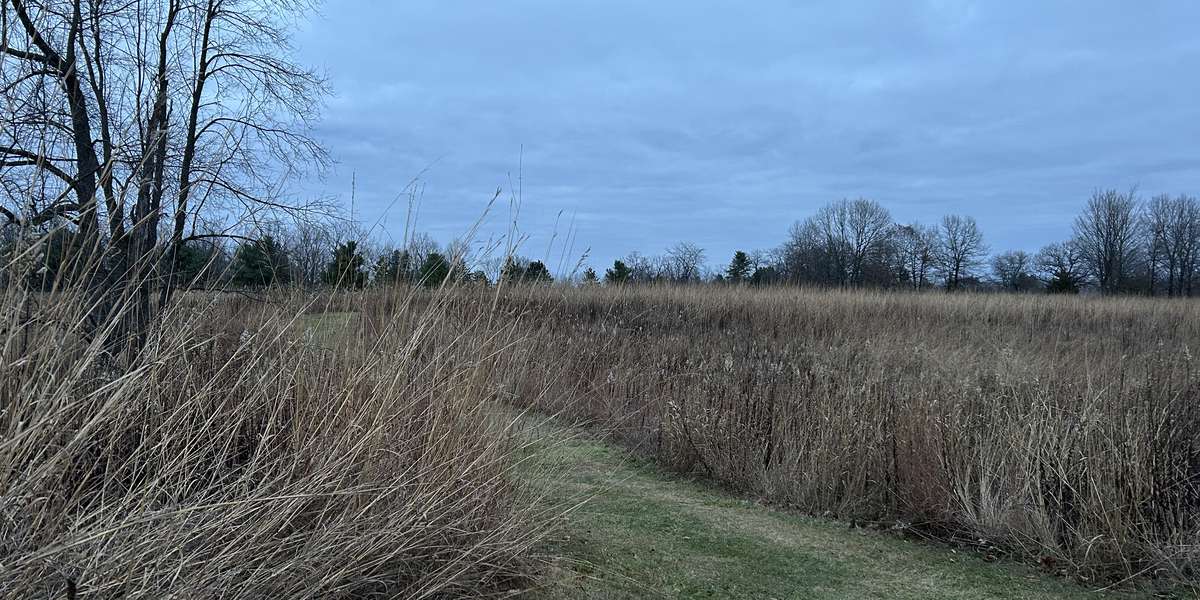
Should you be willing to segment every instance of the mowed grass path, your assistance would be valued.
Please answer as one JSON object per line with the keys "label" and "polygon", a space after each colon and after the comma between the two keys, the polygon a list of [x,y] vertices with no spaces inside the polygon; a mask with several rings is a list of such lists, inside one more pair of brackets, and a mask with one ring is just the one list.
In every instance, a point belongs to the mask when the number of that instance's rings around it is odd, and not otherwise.
{"label": "mowed grass path", "polygon": [[918,599],[1131,598],[1122,594],[1094,592],[1025,565],[1008,562],[986,562],[976,554],[908,540],[883,533],[852,529],[847,524],[776,511],[670,474],[581,433],[533,418],[526,420],[530,439],[535,440],[528,468],[522,471],[549,506],[577,506],[566,517],[546,550],[553,561],[545,585],[533,597],[548,600],[650,598],[841,599],[885,598]]}

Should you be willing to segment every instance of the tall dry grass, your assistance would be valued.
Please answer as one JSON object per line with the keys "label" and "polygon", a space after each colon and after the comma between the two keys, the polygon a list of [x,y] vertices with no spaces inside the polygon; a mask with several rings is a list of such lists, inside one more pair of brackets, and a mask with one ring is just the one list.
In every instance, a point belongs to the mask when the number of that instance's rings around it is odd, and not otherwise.
{"label": "tall dry grass", "polygon": [[1184,301],[681,288],[456,290],[431,293],[404,288],[316,297],[284,292],[264,298],[194,295],[181,300],[154,329],[147,350],[129,363],[104,354],[102,340],[83,341],[77,305],[68,292],[29,293],[10,286],[2,299],[4,377],[0,394],[0,594],[10,597],[258,597],[498,597],[524,585],[540,524],[511,478],[514,445],[495,398],[602,424],[618,439],[680,470],[703,472],[731,487],[813,513],[910,526],[911,530],[1023,554],[1096,583],[1148,576],[1194,585],[1200,552],[1200,378],[1192,353],[1200,334],[1200,306]]}
{"label": "tall dry grass", "polygon": [[370,302],[347,296],[340,303],[385,306],[389,310],[316,317],[327,309],[321,300],[283,292],[261,299],[197,295],[179,301],[153,329],[147,349],[134,359],[106,356],[102,339],[83,340],[78,298],[67,291],[32,293],[13,285],[0,298],[3,377],[0,387],[0,596],[70,598],[427,598],[503,596],[523,583],[539,530],[517,498],[511,479],[513,441],[492,407],[496,353],[514,338],[513,324],[490,319],[490,303],[470,292],[433,294],[416,301],[406,289],[376,293]]}
{"label": "tall dry grass", "polygon": [[734,488],[813,513],[911,526],[911,530],[1018,553],[1096,583],[1146,576],[1195,583],[1200,562],[1200,374],[1194,353],[1200,340],[1200,304],[1185,301],[848,292],[691,288],[524,290],[511,295],[511,313],[523,315],[530,340],[505,356],[511,399],[609,426],[617,438],[681,470],[698,470]]}

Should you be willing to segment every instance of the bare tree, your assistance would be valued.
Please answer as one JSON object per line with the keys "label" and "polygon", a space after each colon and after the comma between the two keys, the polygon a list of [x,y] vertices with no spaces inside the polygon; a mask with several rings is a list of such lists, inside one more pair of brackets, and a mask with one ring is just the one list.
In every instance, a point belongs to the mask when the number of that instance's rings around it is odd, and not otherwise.
{"label": "bare tree", "polygon": [[801,221],[797,221],[789,228],[789,236],[779,252],[781,265],[787,278],[797,283],[811,281],[828,285],[840,284],[841,278],[830,257],[826,240],[812,218]]}
{"label": "bare tree", "polygon": [[659,280],[662,275],[663,270],[659,263],[662,262],[646,256],[637,251],[633,251],[627,255],[622,262],[628,267],[628,275],[624,281],[631,283],[650,283]]}
{"label": "bare tree", "polygon": [[992,261],[992,272],[997,282],[1006,289],[1012,291],[1027,291],[1033,288],[1037,281],[1032,272],[1034,267],[1032,258],[1028,253],[1018,250],[1003,253],[994,257]]}
{"label": "bare tree", "polygon": [[893,231],[891,216],[885,208],[875,201],[860,198],[848,203],[841,202],[847,215],[848,246],[850,250],[850,259],[849,282],[853,285],[861,285],[864,281],[865,265],[869,259],[877,258],[885,252],[885,247]]}
{"label": "bare tree", "polygon": [[702,280],[705,256],[704,249],[691,242],[681,242],[668,249],[667,253],[663,262],[663,273],[666,278],[677,283],[694,283]]}
{"label": "bare tree", "polygon": [[[127,333],[141,336],[156,305],[168,302],[181,250],[188,241],[220,235],[197,227],[201,215],[221,215],[231,223],[256,218],[260,212],[298,209],[277,195],[278,179],[325,161],[324,151],[307,135],[326,91],[321,77],[289,60],[288,30],[306,3],[294,0],[0,0],[0,55],[0,100],[6,108],[0,119],[0,220],[26,230],[57,221],[73,230],[80,240],[78,260],[93,265],[86,280],[98,307],[124,306]],[[110,314],[100,309],[92,318],[106,319]]]}
{"label": "bare tree", "polygon": [[302,286],[312,286],[320,284],[322,273],[330,257],[331,252],[339,240],[333,229],[323,222],[302,220],[287,230],[276,235],[282,242],[288,255],[292,273],[292,282]]}
{"label": "bare tree", "polygon": [[1034,258],[1034,268],[1036,273],[1046,286],[1047,291],[1058,293],[1077,293],[1086,280],[1086,275],[1081,251],[1076,243],[1071,241],[1064,243],[1052,243],[1042,248]]}
{"label": "bare tree", "polygon": [[[1164,269],[1169,273],[1173,273],[1174,267],[1171,254],[1167,249],[1167,231],[1170,227],[1171,215],[1171,197],[1167,195],[1159,195],[1150,199],[1144,206],[1140,217],[1142,235],[1146,260],[1146,269],[1148,293],[1155,296],[1158,292]],[[1172,286],[1168,281],[1167,288],[1169,294]]]}
{"label": "bare tree", "polygon": [[938,230],[915,222],[910,224],[897,227],[893,235],[902,267],[907,275],[909,283],[914,289],[923,289],[929,285],[929,277],[932,270],[935,265],[938,246]]}
{"label": "bare tree", "polygon": [[1170,280],[1173,290],[1172,294],[1191,296],[1197,292],[1197,280],[1200,276],[1200,201],[1190,196],[1178,196],[1173,203],[1173,216],[1167,237],[1168,249],[1173,259],[1174,268]]}
{"label": "bare tree", "polygon": [[428,259],[429,255],[441,252],[441,248],[437,241],[432,238],[429,234],[422,232],[418,232],[412,234],[406,243],[404,249],[409,255],[413,264],[418,265],[422,264]]}
{"label": "bare tree", "polygon": [[973,275],[975,269],[981,266],[983,257],[987,254],[987,248],[974,218],[957,215],[949,215],[943,218],[939,235],[938,257],[940,270],[943,276],[947,290],[954,291],[962,286],[963,280]]}
{"label": "bare tree", "polygon": [[864,264],[868,257],[878,252],[881,244],[887,239],[890,232],[891,218],[887,211],[876,202],[860,198],[854,201],[842,200],[823,207],[814,217],[813,221],[824,240],[827,253],[842,285],[857,285],[862,283]]}
{"label": "bare tree", "polygon": [[1132,274],[1138,258],[1138,240],[1140,229],[1138,214],[1138,203],[1133,191],[1122,193],[1112,190],[1095,192],[1074,224],[1075,239],[1087,269],[1096,280],[1102,293],[1111,294],[1119,292],[1126,285]]}
{"label": "bare tree", "polygon": [[814,280],[828,285],[855,286],[864,284],[874,262],[878,262],[888,252],[893,230],[890,213],[877,202],[861,198],[852,201],[844,199],[824,206],[804,222],[793,225],[786,252],[789,269],[796,278]]}
{"label": "bare tree", "polygon": [[1200,202],[1189,196],[1170,197],[1166,194],[1151,198],[1141,216],[1143,237],[1145,241],[1150,292],[1157,293],[1161,286],[1168,296],[1192,295],[1196,277],[1198,254],[1200,250]]}

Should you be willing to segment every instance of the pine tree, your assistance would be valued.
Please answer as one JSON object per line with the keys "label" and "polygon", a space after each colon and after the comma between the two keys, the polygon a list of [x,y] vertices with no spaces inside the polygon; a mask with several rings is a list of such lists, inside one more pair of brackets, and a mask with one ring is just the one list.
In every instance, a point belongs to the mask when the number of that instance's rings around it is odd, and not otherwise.
{"label": "pine tree", "polygon": [[501,280],[507,283],[514,283],[522,281],[525,277],[526,269],[522,262],[510,255],[506,259],[500,275]]}
{"label": "pine tree", "polygon": [[730,283],[741,283],[747,280],[753,272],[753,266],[749,257],[745,252],[740,250],[736,251],[726,271],[726,277]]}
{"label": "pine tree", "polygon": [[359,251],[355,241],[348,241],[336,247],[331,261],[326,267],[322,275],[322,279],[325,284],[341,289],[359,289],[365,286],[367,275],[364,269],[365,259]]}
{"label": "pine tree", "polygon": [[395,285],[413,280],[411,257],[408,251],[394,250],[386,253],[377,260],[374,271],[375,283],[381,285]]}
{"label": "pine tree", "polygon": [[1046,284],[1046,290],[1049,293],[1066,294],[1078,294],[1080,290],[1078,278],[1068,271],[1064,270],[1058,270],[1053,274],[1051,279]]}
{"label": "pine tree", "polygon": [[544,263],[540,261],[531,261],[524,271],[523,281],[529,283],[549,283],[554,280]]}
{"label": "pine tree", "polygon": [[606,284],[623,284],[629,281],[632,273],[629,267],[621,260],[615,260],[612,268],[606,270],[605,277]]}
{"label": "pine tree", "polygon": [[234,258],[233,282],[240,285],[251,286],[264,286],[284,284],[290,282],[290,266],[284,249],[271,235],[265,235],[257,240],[240,245]]}
{"label": "pine tree", "polygon": [[199,242],[184,243],[179,249],[175,257],[175,285],[186,287],[195,284],[199,284],[218,275],[218,263],[222,259],[219,249],[215,246]]}
{"label": "pine tree", "polygon": [[451,273],[451,264],[442,254],[434,252],[428,255],[419,270],[419,279],[426,287],[435,287],[439,286],[449,278]]}

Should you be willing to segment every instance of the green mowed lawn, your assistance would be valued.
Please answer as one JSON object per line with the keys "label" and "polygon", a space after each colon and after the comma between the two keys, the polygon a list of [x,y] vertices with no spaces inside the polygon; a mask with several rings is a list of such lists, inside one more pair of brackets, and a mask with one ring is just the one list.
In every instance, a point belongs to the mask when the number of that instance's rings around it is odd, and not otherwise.
{"label": "green mowed lawn", "polygon": [[552,564],[544,585],[533,596],[549,600],[572,598],[597,599],[651,598],[840,599],[884,598],[915,599],[1131,598],[1135,596],[1092,590],[1042,572],[1031,566],[1004,561],[986,562],[975,553],[908,540],[886,533],[853,529],[847,523],[812,518],[771,509],[660,470],[580,433],[530,418],[528,435],[535,441],[524,476],[551,506],[572,506],[546,549]]}

